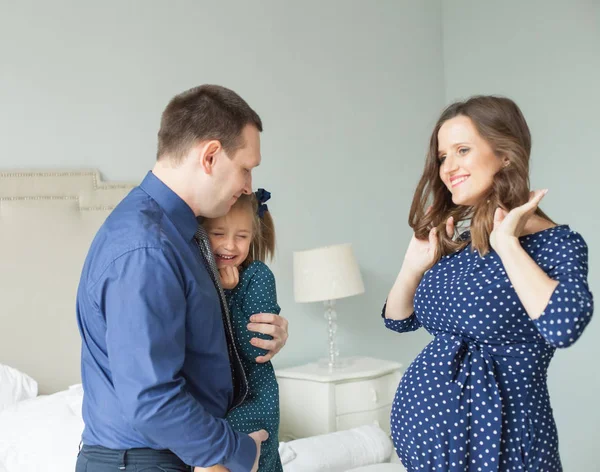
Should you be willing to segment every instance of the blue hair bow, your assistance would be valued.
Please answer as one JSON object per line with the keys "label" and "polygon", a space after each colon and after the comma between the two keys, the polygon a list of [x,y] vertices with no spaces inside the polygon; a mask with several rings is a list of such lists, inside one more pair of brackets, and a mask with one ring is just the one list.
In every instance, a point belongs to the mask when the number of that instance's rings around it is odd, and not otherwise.
{"label": "blue hair bow", "polygon": [[266,203],[271,197],[271,193],[264,189],[260,188],[254,193],[259,203],[258,210],[258,216],[263,219],[264,213],[268,211],[268,207]]}

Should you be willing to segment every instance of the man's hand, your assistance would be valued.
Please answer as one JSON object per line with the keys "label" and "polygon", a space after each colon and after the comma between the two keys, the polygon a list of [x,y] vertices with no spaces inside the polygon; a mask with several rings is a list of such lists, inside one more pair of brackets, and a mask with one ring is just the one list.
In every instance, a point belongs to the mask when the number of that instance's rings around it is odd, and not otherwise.
{"label": "man's hand", "polygon": [[[261,444],[268,439],[269,435],[266,430],[261,430],[248,434],[255,442],[257,450],[257,454],[251,472],[257,472],[258,470],[259,460],[261,452]],[[209,467],[205,468],[201,467],[195,467],[193,472],[228,472],[230,470],[221,465],[216,465]]]}
{"label": "man's hand", "polygon": [[247,327],[251,331],[268,335],[274,339],[268,340],[257,338],[252,338],[250,342],[254,346],[269,351],[266,355],[256,357],[256,363],[265,363],[271,360],[282,348],[286,344],[288,337],[288,321],[283,317],[278,315],[265,313],[261,313],[250,316],[250,322]]}
{"label": "man's hand", "polygon": [[259,461],[261,450],[261,444],[268,439],[269,435],[266,430],[261,430],[248,434],[255,442],[257,447],[257,455],[251,472],[257,472],[258,470]]}
{"label": "man's hand", "polygon": [[229,469],[228,469],[221,465],[217,465],[210,467],[206,468],[200,467],[196,467],[194,468],[194,472],[229,472]]}

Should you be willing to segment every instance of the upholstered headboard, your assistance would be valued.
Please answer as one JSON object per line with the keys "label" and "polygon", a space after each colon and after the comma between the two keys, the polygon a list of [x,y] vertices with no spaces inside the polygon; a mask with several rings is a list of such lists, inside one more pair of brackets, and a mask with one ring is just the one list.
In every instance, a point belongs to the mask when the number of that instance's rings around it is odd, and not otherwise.
{"label": "upholstered headboard", "polygon": [[118,184],[103,182],[97,170],[0,171],[0,362],[22,370],[39,382],[40,393],[54,393],[80,381],[80,341],[76,322],[75,307],[76,293],[81,269],[90,244],[98,228],[117,203],[133,188],[134,184]]}

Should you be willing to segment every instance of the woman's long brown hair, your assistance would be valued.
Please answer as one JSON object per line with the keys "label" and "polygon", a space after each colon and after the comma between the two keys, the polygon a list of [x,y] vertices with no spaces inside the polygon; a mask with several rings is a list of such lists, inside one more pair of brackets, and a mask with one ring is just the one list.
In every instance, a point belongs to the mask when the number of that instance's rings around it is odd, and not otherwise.
{"label": "woman's long brown hair", "polygon": [[[494,96],[474,96],[465,101],[453,103],[444,110],[436,124],[431,136],[424,171],[414,195],[409,216],[409,224],[419,239],[427,239],[430,230],[436,226],[439,242],[436,259],[464,248],[470,241],[473,249],[484,255],[490,251],[489,237],[493,227],[494,211],[500,206],[508,211],[527,202],[530,195],[529,166],[531,147],[531,137],[529,128],[521,111],[513,101],[507,98]],[[479,203],[471,207],[453,204],[451,193],[439,177],[440,165],[438,157],[438,132],[445,122],[457,116],[465,116],[471,120],[480,136],[487,141],[498,159],[508,159],[508,165],[504,167],[495,175],[493,185]],[[446,221],[452,216],[456,225],[461,226],[470,221],[470,237],[466,240],[449,237],[445,231]],[[548,220],[553,221],[538,207],[536,214]]]}

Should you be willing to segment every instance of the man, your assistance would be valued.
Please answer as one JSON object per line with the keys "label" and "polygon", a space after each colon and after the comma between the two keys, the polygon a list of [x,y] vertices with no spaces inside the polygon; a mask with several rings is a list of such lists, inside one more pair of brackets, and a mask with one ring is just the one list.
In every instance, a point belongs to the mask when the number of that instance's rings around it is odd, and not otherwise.
{"label": "man", "polygon": [[[82,379],[85,393],[83,407],[85,427],[76,470],[90,472],[141,467],[145,470],[189,470],[188,465],[205,467],[220,463],[232,472],[255,471],[266,432],[260,431],[247,435],[234,431],[224,419],[227,411],[243,401],[247,385],[233,341],[226,306],[222,306],[221,294],[206,236],[199,227],[197,218],[225,216],[240,194],[251,194],[252,170],[261,163],[260,144],[261,120],[242,98],[232,91],[219,86],[205,85],[187,91],[173,98],[163,113],[158,139],[157,161],[152,171],[114,210],[97,233],[84,264],[77,296],[77,317],[82,340]],[[258,340],[258,346],[270,351],[257,361],[266,362],[284,345],[287,338],[287,321],[274,315],[260,314],[255,321],[260,323],[255,331],[273,335],[273,340]]]}

